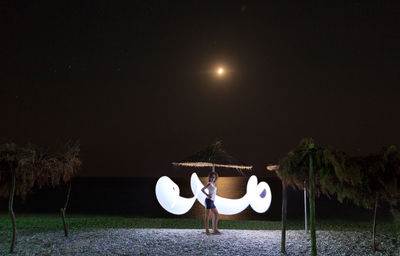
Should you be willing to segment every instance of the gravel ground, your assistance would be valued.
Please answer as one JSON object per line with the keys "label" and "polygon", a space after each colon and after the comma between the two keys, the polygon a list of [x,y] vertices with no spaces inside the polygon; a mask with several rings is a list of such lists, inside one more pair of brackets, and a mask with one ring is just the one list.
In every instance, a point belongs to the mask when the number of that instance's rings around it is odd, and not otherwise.
{"label": "gravel ground", "polygon": [[[53,256],[60,255],[83,255],[87,256],[94,255],[217,255],[285,255],[280,253],[280,231],[232,230],[223,230],[221,235],[206,236],[203,230],[173,229],[85,229],[83,230],[71,230],[69,238],[65,238],[61,230],[29,235],[24,235],[22,230],[18,233],[16,248],[14,255],[49,255]],[[372,254],[371,245],[371,234],[367,232],[343,232],[317,231],[317,241],[318,255],[393,255],[400,256],[400,238],[391,234],[377,234],[377,240],[378,251]],[[304,231],[287,231],[287,255],[310,255],[309,234],[305,235]],[[6,255],[9,247],[8,241],[0,241],[0,255]]]}

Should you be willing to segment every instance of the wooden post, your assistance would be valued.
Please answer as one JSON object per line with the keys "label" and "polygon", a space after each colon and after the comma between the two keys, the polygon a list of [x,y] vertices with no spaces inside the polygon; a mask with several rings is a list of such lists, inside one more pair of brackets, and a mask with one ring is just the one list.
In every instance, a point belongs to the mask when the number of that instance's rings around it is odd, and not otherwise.
{"label": "wooden post", "polygon": [[286,241],[286,233],[287,221],[286,217],[287,201],[287,186],[286,182],[282,180],[282,222],[281,241],[281,251],[282,253],[286,253],[285,245]]}
{"label": "wooden post", "polygon": [[306,181],[304,181],[304,214],[305,226],[305,230],[306,234],[308,230],[307,217],[307,202],[306,187]]}
{"label": "wooden post", "polygon": [[71,179],[68,184],[67,194],[66,201],[64,206],[65,207],[60,209],[61,213],[61,216],[63,223],[65,237],[68,237],[68,228],[65,217],[65,212],[68,205],[71,189]]}
{"label": "wooden post", "polygon": [[374,211],[373,228],[373,237],[372,241],[373,245],[373,250],[375,253],[376,248],[375,244],[376,228],[376,218],[377,214],[378,200],[378,193],[377,191],[376,196]]}
{"label": "wooden post", "polygon": [[314,219],[315,217],[315,203],[314,186],[314,182],[313,163],[312,152],[314,148],[314,143],[311,138],[308,151],[309,149],[309,185],[310,205],[310,223],[311,243],[311,250],[312,256],[316,256],[317,255],[316,242],[316,236]]}
{"label": "wooden post", "polygon": [[[212,228],[215,233],[216,231],[214,228],[215,218],[215,214],[214,213],[210,213],[212,214]],[[215,164],[213,164],[212,167],[212,172],[215,172]]]}
{"label": "wooden post", "polygon": [[11,172],[11,180],[9,196],[9,213],[11,218],[13,230],[11,244],[9,252],[12,253],[14,252],[16,236],[16,223],[15,216],[13,208],[13,204],[15,191],[16,175],[15,171],[12,167]]}

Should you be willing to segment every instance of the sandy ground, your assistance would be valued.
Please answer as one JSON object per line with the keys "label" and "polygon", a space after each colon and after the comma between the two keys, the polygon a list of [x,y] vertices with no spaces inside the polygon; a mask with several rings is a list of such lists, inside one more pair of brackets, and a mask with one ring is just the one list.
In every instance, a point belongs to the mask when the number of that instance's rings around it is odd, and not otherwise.
{"label": "sandy ground", "polygon": [[[231,230],[223,230],[221,235],[206,236],[203,230],[183,229],[86,229],[84,230],[71,230],[69,239],[64,237],[62,231],[53,231],[29,235],[20,231],[18,235],[15,253],[11,255],[120,255],[241,255],[285,255],[280,252],[281,231]],[[317,231],[317,241],[318,255],[393,255],[400,256],[400,240],[398,235],[386,233],[377,235],[377,252],[373,253],[371,249],[371,232],[343,232]],[[287,231],[286,255],[310,255],[310,244],[309,234],[305,235],[304,231]],[[0,241],[0,255],[8,255],[9,241]]]}

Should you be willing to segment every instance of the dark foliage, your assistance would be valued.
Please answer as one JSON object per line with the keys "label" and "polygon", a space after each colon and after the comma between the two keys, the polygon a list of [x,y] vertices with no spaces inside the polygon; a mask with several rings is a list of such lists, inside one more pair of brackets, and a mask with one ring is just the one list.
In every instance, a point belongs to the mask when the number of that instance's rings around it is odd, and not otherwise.
{"label": "dark foliage", "polygon": [[32,190],[35,185],[39,187],[48,186],[54,187],[62,183],[68,182],[81,166],[81,162],[79,158],[79,153],[80,147],[78,143],[68,143],[60,153],[49,153],[33,145],[29,144],[25,146],[20,146],[13,143],[0,144],[0,197],[8,197],[10,188],[11,172],[15,170],[16,178],[16,195],[25,198],[28,193]]}
{"label": "dark foliage", "polygon": [[[389,146],[377,154],[373,154],[363,157],[353,157],[341,151],[328,148],[317,147],[313,154],[315,174],[315,193],[317,196],[322,193],[328,196],[335,196],[341,203],[345,200],[350,200],[357,205],[370,209],[374,206],[376,193],[378,193],[380,200],[394,204],[400,193],[400,153],[395,146]],[[302,139],[296,148],[281,159],[277,174],[280,179],[284,179],[287,184],[295,189],[302,190],[304,181],[308,181],[308,161],[306,161],[304,156],[307,151],[308,139]]]}

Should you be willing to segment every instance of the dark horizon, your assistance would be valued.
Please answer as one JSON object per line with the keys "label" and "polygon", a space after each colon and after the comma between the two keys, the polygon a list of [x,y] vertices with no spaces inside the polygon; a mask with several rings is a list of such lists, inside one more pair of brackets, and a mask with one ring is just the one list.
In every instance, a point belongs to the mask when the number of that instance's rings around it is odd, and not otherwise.
{"label": "dark horizon", "polygon": [[[80,140],[83,169],[78,176],[85,177],[154,177],[178,174],[182,170],[172,167],[171,162],[180,160],[216,140],[222,140],[225,149],[236,158],[255,167],[253,173],[266,177],[266,165],[275,163],[304,137],[313,137],[317,145],[330,146],[352,154],[361,155],[378,152],[381,148],[392,144],[400,146],[400,121],[398,114],[400,107],[400,32],[400,4],[383,1],[336,1],[328,3],[304,3],[300,1],[287,1],[275,3],[242,0],[238,1],[145,1],[79,3],[53,2],[44,4],[28,1],[2,3],[0,16],[2,26],[0,84],[0,140],[25,144],[29,142],[42,147],[53,147],[68,140]],[[222,77],[217,77],[214,70],[221,65],[228,72]],[[229,176],[229,172],[221,171],[220,175]]]}
{"label": "dark horizon", "polygon": [[[155,184],[158,178],[154,177],[140,178],[104,178],[83,177],[73,178],[71,194],[68,210],[68,215],[96,215],[159,218],[175,218],[178,216],[165,211],[157,201],[154,191]],[[24,201],[19,197],[15,197],[14,210],[20,214],[57,214],[60,207],[64,204],[66,188],[62,187],[35,189]],[[354,205],[350,200],[342,203],[322,195],[316,198],[316,210],[317,218],[325,221],[339,219],[357,221],[371,221],[372,210],[365,209]],[[252,220],[279,221],[281,217],[281,181],[277,177],[264,179],[260,178],[259,181],[266,181],[270,187],[273,195],[270,208],[264,213],[256,213],[250,206],[239,214],[222,216],[223,220]],[[245,194],[248,178],[236,177],[223,177],[217,182],[219,195],[228,198],[239,198]],[[288,187],[288,217],[292,220],[304,220],[303,192]],[[189,183],[190,179],[185,177],[172,178],[179,187],[181,196],[188,198],[193,196]],[[197,201],[190,211],[180,217],[202,219],[204,214],[204,207]],[[378,209],[378,221],[387,221],[392,219],[390,208],[383,202]],[[6,213],[8,204],[6,198],[0,198],[0,213]],[[204,183],[206,178],[201,179]]]}

